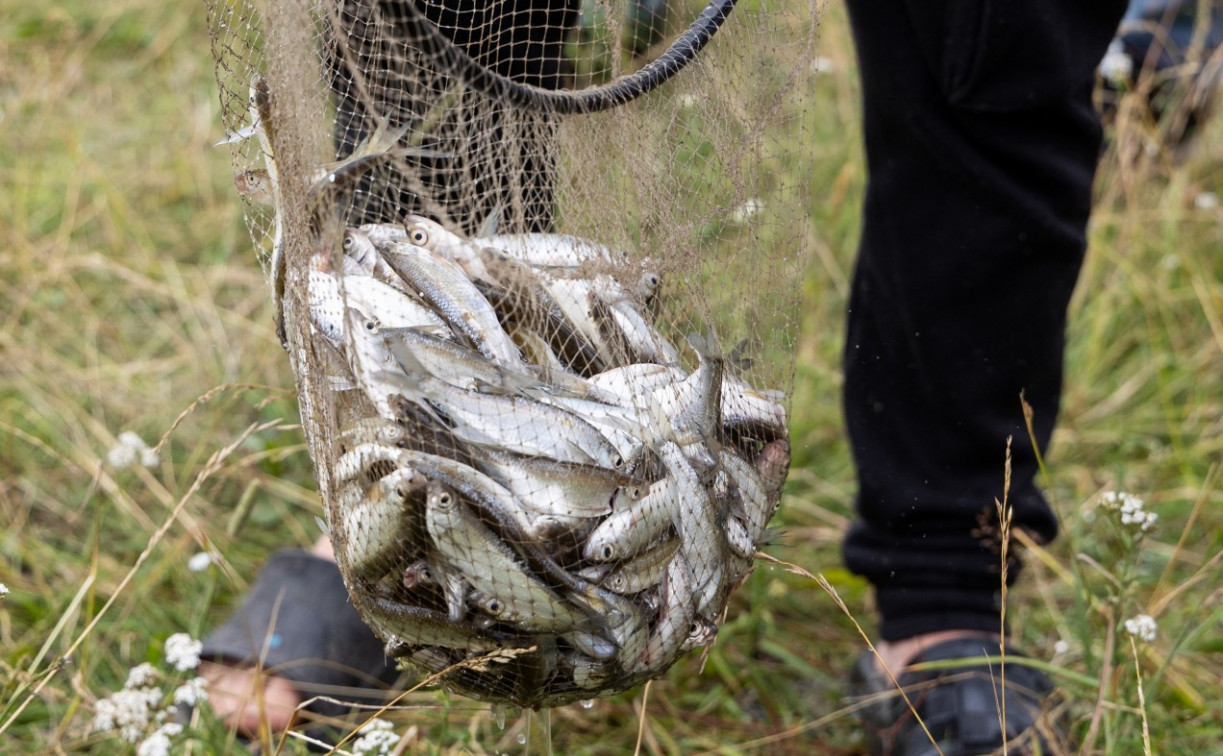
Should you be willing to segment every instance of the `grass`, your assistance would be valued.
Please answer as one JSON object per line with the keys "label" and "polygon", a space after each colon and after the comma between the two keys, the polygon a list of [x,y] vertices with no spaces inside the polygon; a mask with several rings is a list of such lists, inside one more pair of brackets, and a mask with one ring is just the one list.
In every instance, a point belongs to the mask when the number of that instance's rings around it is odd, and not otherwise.
{"label": "grass", "polygon": [[[0,600],[0,727],[4,753],[116,753],[124,744],[90,728],[98,700],[123,686],[129,669],[146,660],[160,665],[165,638],[182,631],[199,636],[221,619],[271,548],[313,541],[318,510],[285,356],[276,342],[267,291],[235,200],[226,153],[209,147],[222,133],[202,6],[144,0],[40,6],[0,0],[0,301],[0,579],[12,592]],[[1183,159],[1121,158],[1150,128],[1124,111],[1117,138],[1103,159],[1088,260],[1072,307],[1062,419],[1047,456],[1046,486],[1064,523],[1064,536],[1047,549],[1027,546],[1025,577],[1012,592],[1009,614],[1018,641],[1058,679],[1075,754],[1218,754],[1223,737],[1223,507],[1223,256],[1223,211],[1198,197],[1223,193],[1223,119],[1215,120]],[[652,754],[862,753],[864,744],[841,688],[849,661],[865,647],[849,619],[809,577],[764,564],[740,590],[702,673],[699,658],[684,659],[649,689],[552,712],[555,753],[624,754],[635,747]],[[852,52],[842,11],[834,4],[826,13],[819,52],[834,64],[820,82],[808,171],[812,222],[793,400],[794,467],[779,521],[786,534],[769,553],[825,577],[869,632],[871,615],[867,585],[839,567],[839,538],[851,514],[853,479],[838,408],[842,321],[863,181]],[[500,731],[488,706],[421,690],[391,717],[400,733],[416,728],[408,754],[516,753],[525,718],[514,714]],[[1138,494],[1160,518],[1154,530],[1137,542],[1099,502],[1107,489]],[[117,471],[102,462],[126,429],[159,447],[158,465]],[[203,711],[189,735],[192,754],[240,751]],[[1141,612],[1155,617],[1159,632],[1152,643],[1132,643],[1123,623]],[[187,558],[203,550],[217,558],[203,573],[187,570]],[[229,527],[238,501],[249,504],[244,527]]]}

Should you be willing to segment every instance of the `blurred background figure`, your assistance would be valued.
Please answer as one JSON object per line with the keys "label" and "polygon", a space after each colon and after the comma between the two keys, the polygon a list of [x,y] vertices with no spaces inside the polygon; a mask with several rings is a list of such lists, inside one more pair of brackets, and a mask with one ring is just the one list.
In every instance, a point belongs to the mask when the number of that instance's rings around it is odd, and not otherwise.
{"label": "blurred background figure", "polygon": [[1215,108],[1223,76],[1223,0],[1132,0],[1100,69],[1106,88],[1103,104],[1106,121],[1115,121],[1119,98],[1125,92],[1135,92],[1142,97],[1146,112],[1140,114],[1149,125],[1157,129],[1160,144],[1173,148],[1186,147]]}

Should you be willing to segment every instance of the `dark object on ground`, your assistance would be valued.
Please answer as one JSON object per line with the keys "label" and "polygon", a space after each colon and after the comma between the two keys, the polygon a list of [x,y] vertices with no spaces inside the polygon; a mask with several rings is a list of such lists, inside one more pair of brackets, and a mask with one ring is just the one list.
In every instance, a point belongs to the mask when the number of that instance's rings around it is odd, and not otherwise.
{"label": "dark object on ground", "polygon": [[[936,756],[969,756],[992,753],[1002,746],[1004,737],[1000,712],[1002,668],[996,639],[962,638],[936,644],[914,660],[913,664],[982,658],[980,665],[944,670],[905,671],[896,678],[938,745],[937,750],[887,675],[878,670],[870,651],[861,656],[852,673],[850,692],[857,697],[892,694],[860,711],[871,742],[871,752],[879,756]],[[1044,672],[1010,661],[1005,666],[1005,736],[1010,742],[1011,755],[1029,754],[1036,739],[1040,739],[1040,753],[1049,753],[1048,729],[1042,721],[1043,703],[1054,687]],[[1021,653],[1008,647],[1007,657],[1022,657]]]}
{"label": "dark object on ground", "polygon": [[[336,564],[298,549],[277,550],[263,567],[242,602],[225,623],[204,639],[200,659],[232,665],[260,663],[264,670],[290,680],[307,701],[318,694],[348,701],[371,703],[370,697],[382,701],[377,689],[384,690],[402,674],[385,659],[383,645],[363,622],[352,605]],[[338,717],[349,713],[349,707],[327,701],[317,701],[307,705],[306,710],[322,717]]]}

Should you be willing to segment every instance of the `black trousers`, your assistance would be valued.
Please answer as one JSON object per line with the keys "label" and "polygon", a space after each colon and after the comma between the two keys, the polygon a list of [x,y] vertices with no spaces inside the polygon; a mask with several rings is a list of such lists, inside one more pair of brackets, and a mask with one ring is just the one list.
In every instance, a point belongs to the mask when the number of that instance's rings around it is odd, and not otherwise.
{"label": "black trousers", "polygon": [[943,629],[999,629],[1000,564],[994,500],[1003,494],[1005,440],[1014,437],[1010,503],[1016,526],[1047,542],[1057,534],[1057,520],[1034,482],[1036,463],[1021,411],[1021,391],[1035,411],[1036,442],[1044,449],[1056,419],[1062,382],[1065,312],[1081,265],[1101,134],[1091,98],[1095,70],[1125,8],[1124,0],[1027,0],[1015,4],[971,0],[850,0],[849,6],[862,79],[868,181],[847,326],[844,409],[859,480],[857,518],[844,542],[845,564],[874,584],[885,641]]}

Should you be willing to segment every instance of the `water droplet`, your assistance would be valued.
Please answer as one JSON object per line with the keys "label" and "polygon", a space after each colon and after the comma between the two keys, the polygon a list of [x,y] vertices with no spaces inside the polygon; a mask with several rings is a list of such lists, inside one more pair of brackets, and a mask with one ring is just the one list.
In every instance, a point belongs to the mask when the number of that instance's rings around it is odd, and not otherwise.
{"label": "water droplet", "polygon": [[519,733],[516,738],[517,743],[521,744],[525,744],[527,741],[527,737],[525,733]]}
{"label": "water droplet", "polygon": [[506,713],[507,708],[502,705],[494,705],[492,708],[492,712],[496,726],[499,731],[505,729]]}
{"label": "water droplet", "polygon": [[589,698],[588,700],[584,700],[580,702],[581,707],[585,709],[589,709],[593,708],[594,704],[594,700]]}

